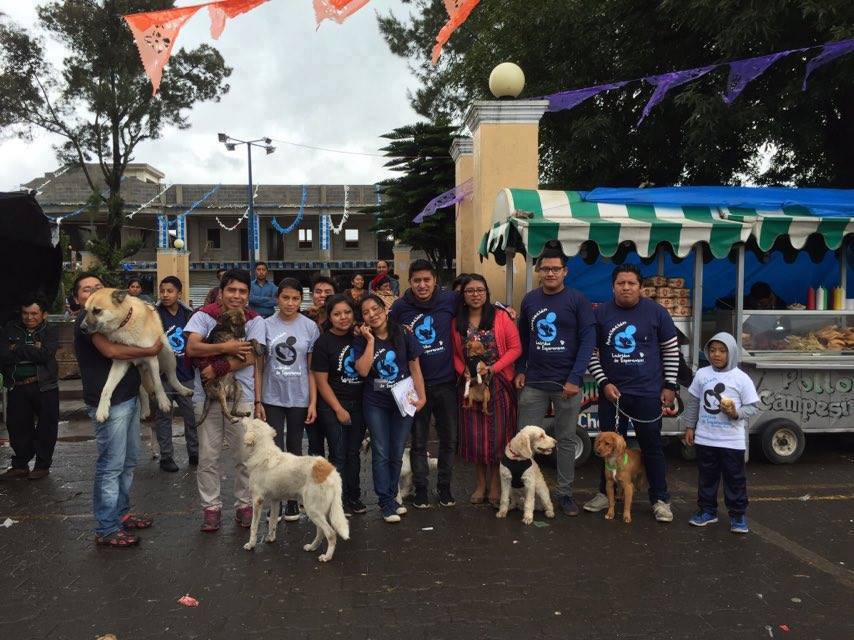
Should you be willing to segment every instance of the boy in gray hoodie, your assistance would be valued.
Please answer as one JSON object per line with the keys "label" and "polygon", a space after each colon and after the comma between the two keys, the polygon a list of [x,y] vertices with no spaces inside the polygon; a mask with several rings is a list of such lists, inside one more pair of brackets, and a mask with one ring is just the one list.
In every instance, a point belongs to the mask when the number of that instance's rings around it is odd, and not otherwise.
{"label": "boy in gray hoodie", "polygon": [[705,345],[705,354],[711,365],[698,370],[689,389],[682,421],[686,425],[685,438],[686,444],[695,446],[699,473],[698,488],[698,511],[688,522],[694,526],[704,526],[718,522],[717,513],[717,491],[722,476],[724,484],[725,503],[729,512],[731,532],[743,534],[748,532],[746,509],[748,505],[744,454],[747,442],[747,419],[759,412],[759,399],[754,384],[747,374],[738,368],[739,348],[733,336],[724,331],[713,336]]}

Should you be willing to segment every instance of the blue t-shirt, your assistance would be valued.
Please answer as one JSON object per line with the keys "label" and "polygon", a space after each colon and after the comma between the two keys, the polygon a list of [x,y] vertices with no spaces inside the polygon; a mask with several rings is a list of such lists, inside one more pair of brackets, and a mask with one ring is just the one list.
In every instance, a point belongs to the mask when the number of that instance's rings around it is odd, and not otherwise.
{"label": "blue t-shirt", "polygon": [[[396,405],[389,389],[392,385],[410,375],[409,362],[419,358],[424,350],[410,331],[403,329],[404,333],[403,348],[403,353],[398,353],[393,341],[374,338],[374,357],[372,366],[365,378],[363,396],[363,400],[365,404],[385,409],[396,409]],[[356,362],[361,357],[365,350],[366,340],[358,335],[351,344]]]}
{"label": "blue t-shirt", "polygon": [[546,294],[541,287],[527,293],[523,299],[518,320],[520,338],[523,352],[517,363],[517,372],[526,374],[526,385],[549,391],[558,391],[556,384],[562,386],[567,382],[580,386],[595,345],[595,327],[592,307],[586,297],[578,291],[568,287],[555,294]]}
{"label": "blue t-shirt", "polygon": [[459,295],[451,291],[436,291],[429,300],[423,302],[416,299],[409,289],[403,296],[394,302],[389,315],[393,320],[410,328],[423,350],[420,362],[426,385],[455,381],[456,375],[453,364],[453,347],[451,337],[451,328]]}
{"label": "blue t-shirt", "polygon": [[194,372],[191,364],[185,356],[185,350],[187,339],[184,329],[193,312],[182,305],[178,304],[178,311],[173,315],[163,304],[158,304],[156,308],[161,320],[168,343],[172,349],[177,361],[176,375],[180,382],[188,382],[194,378]]}
{"label": "blue t-shirt", "polygon": [[664,386],[664,374],[661,344],[677,336],[673,321],[668,312],[660,305],[648,298],[642,298],[637,305],[628,309],[620,307],[612,300],[597,307],[595,311],[599,360],[608,381],[616,385],[622,393],[633,395],[657,395]]}

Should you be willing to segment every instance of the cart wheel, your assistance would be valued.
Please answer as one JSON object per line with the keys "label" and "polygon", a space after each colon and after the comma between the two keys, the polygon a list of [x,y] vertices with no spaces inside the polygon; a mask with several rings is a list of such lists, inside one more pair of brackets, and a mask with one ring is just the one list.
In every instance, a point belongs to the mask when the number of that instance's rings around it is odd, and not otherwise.
{"label": "cart wheel", "polygon": [[575,466],[578,467],[586,463],[590,457],[592,450],[592,444],[591,439],[587,432],[582,427],[577,427],[574,438],[575,442]]}
{"label": "cart wheel", "polygon": [[684,461],[692,462],[696,460],[696,448],[693,446],[689,446],[685,444],[680,443],[681,447],[681,455]]}
{"label": "cart wheel", "polygon": [[762,430],[761,440],[763,452],[768,461],[774,464],[792,464],[800,458],[805,448],[805,437],[799,426],[791,421],[783,419],[773,420],[766,424]]}

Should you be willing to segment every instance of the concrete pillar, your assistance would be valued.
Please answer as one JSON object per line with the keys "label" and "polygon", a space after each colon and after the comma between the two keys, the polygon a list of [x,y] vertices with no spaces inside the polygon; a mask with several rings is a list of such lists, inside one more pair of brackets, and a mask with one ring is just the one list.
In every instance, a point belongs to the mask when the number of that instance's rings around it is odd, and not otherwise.
{"label": "concrete pillar", "polygon": [[80,271],[85,272],[91,270],[99,264],[99,261],[95,255],[90,251],[81,250],[79,253],[80,255]]}
{"label": "concrete pillar", "polygon": [[[480,238],[475,236],[474,229],[473,201],[470,197],[456,205],[456,274],[479,271],[480,263],[477,253],[477,249]],[[463,137],[454,139],[450,149],[451,156],[455,163],[455,185],[460,185],[473,177],[473,143],[471,138]]]}
{"label": "concrete pillar", "polygon": [[[539,187],[538,125],[549,104],[547,100],[474,101],[466,113],[465,122],[473,137],[473,165],[474,191],[472,201],[473,234],[474,238],[469,251],[476,252],[481,236],[492,226],[492,211],[496,197],[501,189],[509,187],[535,189]],[[491,257],[473,270],[481,273],[488,281],[493,300],[504,300],[506,291],[504,267],[499,267]],[[514,305],[518,306],[525,291],[526,264],[520,253],[514,259]]]}
{"label": "concrete pillar", "polygon": [[401,295],[408,286],[408,275],[410,263],[412,262],[412,247],[408,245],[396,243],[393,249],[394,261],[394,272],[400,277],[400,289]]}
{"label": "concrete pillar", "polygon": [[[188,303],[190,291],[189,266],[189,262],[190,252],[176,249],[158,249],[156,257],[157,273],[156,287],[162,279],[168,276],[177,276],[181,281],[183,286],[182,295],[182,299],[184,303]],[[203,301],[193,300],[198,305]]]}

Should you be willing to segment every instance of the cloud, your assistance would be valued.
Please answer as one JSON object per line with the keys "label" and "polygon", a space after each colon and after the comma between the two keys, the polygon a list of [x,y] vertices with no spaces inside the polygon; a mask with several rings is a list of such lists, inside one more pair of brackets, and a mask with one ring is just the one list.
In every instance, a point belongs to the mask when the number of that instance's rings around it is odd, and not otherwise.
{"label": "cloud", "polygon": [[[218,103],[201,103],[190,112],[190,130],[165,130],[161,139],[139,145],[134,160],[148,163],[165,172],[170,182],[241,183],[246,181],[245,151],[228,152],[216,139],[220,130],[240,139],[268,137],[315,146],[376,153],[385,143],[379,135],[419,119],[407,102],[407,91],[417,84],[407,69],[406,61],[391,54],[379,32],[375,13],[401,9],[399,0],[374,0],[341,25],[326,20],[316,31],[311,0],[273,0],[229,22],[219,41],[210,40],[208,14],[201,10],[184,28],[175,46],[193,48],[204,41],[218,48],[233,71],[229,81],[232,90]],[[276,152],[268,156],[258,150],[253,155],[253,176],[257,183],[372,183],[388,176],[381,157],[334,154],[275,142]],[[31,142],[0,140],[0,154],[20,160],[0,166],[0,186],[9,189],[57,167],[52,147],[57,139],[41,133]],[[0,9],[21,25],[35,24],[35,12],[31,4],[0,1]]]}

